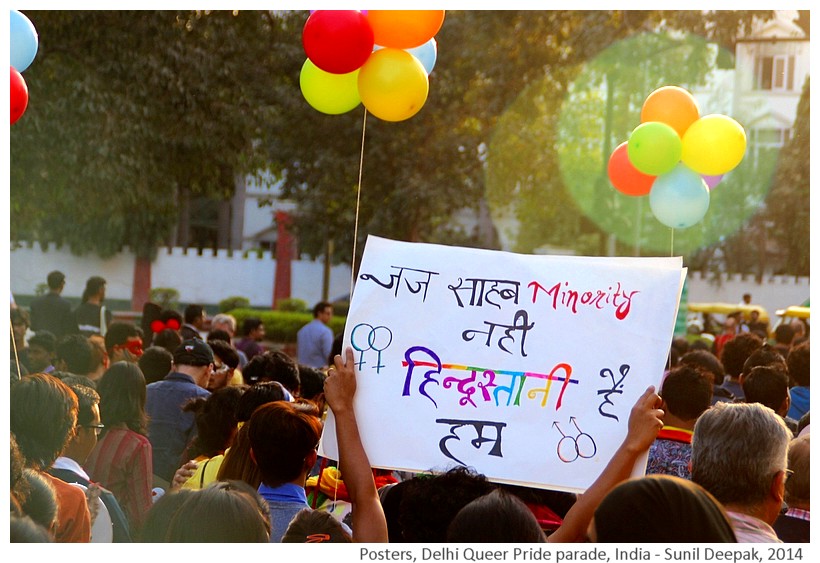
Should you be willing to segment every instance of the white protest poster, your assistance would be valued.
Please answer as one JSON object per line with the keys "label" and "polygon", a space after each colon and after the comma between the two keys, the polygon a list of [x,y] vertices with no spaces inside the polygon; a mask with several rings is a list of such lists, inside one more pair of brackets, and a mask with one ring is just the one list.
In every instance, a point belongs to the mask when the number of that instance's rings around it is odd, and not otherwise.
{"label": "white protest poster", "polygon": [[[660,387],[671,343],[685,272],[680,258],[612,258],[521,255],[506,252],[428,244],[398,242],[371,236],[367,240],[347,319],[343,346],[354,348],[357,388],[354,406],[365,450],[373,467],[413,471],[444,471],[457,464],[471,467],[493,481],[576,492],[585,490],[598,476],[625,436],[630,409],[649,385]],[[339,460],[333,415],[329,412],[319,451],[322,456]]]}

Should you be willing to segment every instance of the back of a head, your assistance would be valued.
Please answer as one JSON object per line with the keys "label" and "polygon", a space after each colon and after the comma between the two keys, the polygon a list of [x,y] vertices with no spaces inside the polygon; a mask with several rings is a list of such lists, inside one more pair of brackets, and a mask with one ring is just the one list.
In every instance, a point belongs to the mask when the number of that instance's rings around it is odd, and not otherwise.
{"label": "back of a head", "polygon": [[49,273],[47,277],[47,284],[50,289],[55,290],[61,288],[65,280],[65,275],[60,271],[55,270]]}
{"label": "back of a head", "polygon": [[698,418],[711,404],[713,392],[712,383],[701,370],[691,365],[683,365],[672,370],[663,382],[660,394],[670,413],[685,421],[692,421]]}
{"label": "back of a head", "polygon": [[279,381],[291,394],[297,394],[300,385],[298,365],[290,356],[278,350],[274,350],[258,354],[251,359],[242,370],[245,381],[250,384],[266,381]]}
{"label": "back of a head", "polygon": [[720,503],[702,487],[688,480],[666,475],[650,475],[642,478],[631,479],[618,485],[607,494],[595,511],[594,518],[595,540],[600,543],[735,543],[736,539],[729,519]]}
{"label": "back of a head", "polygon": [[726,374],[733,377],[739,377],[743,370],[743,365],[751,354],[758,349],[763,346],[764,342],[760,337],[752,333],[742,333],[725,343],[721,352],[720,359]]}
{"label": "back of a head", "polygon": [[28,346],[38,346],[50,353],[56,352],[57,339],[55,335],[49,331],[45,330],[39,330],[28,340]]}
{"label": "back of a head", "polygon": [[175,513],[188,498],[197,491],[193,489],[179,488],[168,492],[155,501],[146,514],[145,520],[139,532],[139,541],[142,543],[160,543],[165,542],[169,524]]}
{"label": "back of a head", "polygon": [[495,490],[472,501],[459,510],[447,529],[446,541],[460,543],[543,543],[547,539],[532,512],[520,499],[501,489]]}
{"label": "back of a head", "polygon": [[144,376],[136,363],[123,361],[113,363],[106,371],[98,383],[97,390],[100,396],[100,410],[102,422],[107,428],[123,423],[130,429],[146,436],[147,430],[147,416],[145,412],[146,388]]}
{"label": "back of a head", "polygon": [[154,334],[152,342],[154,346],[162,347],[167,350],[172,354],[179,346],[183,340],[179,332],[176,330],[166,328]]}
{"label": "back of a head", "polygon": [[59,340],[56,347],[56,356],[58,360],[63,360],[66,365],[66,370],[77,375],[86,375],[92,371],[94,355],[93,346],[85,336],[78,334],[69,334]]}
{"label": "back of a head", "polygon": [[24,377],[11,387],[9,400],[10,410],[10,429],[15,435],[20,452],[26,460],[27,466],[42,469],[48,468],[64,449],[76,424],[78,406],[76,396],[67,386],[55,377],[45,374],[31,374]]}
{"label": "back of a head", "polygon": [[187,456],[193,458],[202,455],[209,457],[222,453],[229,446],[236,432],[237,422],[236,411],[240,399],[246,389],[244,386],[227,386],[216,391],[205,397],[194,398],[183,406],[183,412],[195,412],[196,436]]}
{"label": "back of a head", "polygon": [[138,360],[138,364],[145,378],[146,385],[163,379],[171,370],[173,359],[172,353],[165,348],[158,346],[151,346],[145,350]]}
{"label": "back of a head", "polygon": [[314,452],[320,438],[322,429],[321,421],[315,416],[303,410],[297,404],[279,401],[260,406],[253,414],[248,423],[248,435],[251,448],[265,484],[274,487],[297,479],[305,468],[305,459]]}
{"label": "back of a head", "polygon": [[236,319],[232,315],[224,313],[218,313],[212,317],[211,322],[211,327],[223,327],[221,326],[229,327],[230,332],[233,333],[236,331]]}
{"label": "back of a head", "polygon": [[401,497],[398,520],[402,530],[402,537],[404,542],[421,542],[436,543],[445,542],[448,527],[459,511],[470,502],[490,492],[495,488],[483,475],[477,474],[467,468],[458,466],[442,474],[434,476],[417,476],[409,480]]}
{"label": "back of a head", "polygon": [[66,379],[62,381],[72,390],[76,396],[78,401],[77,427],[81,427],[92,423],[94,418],[93,406],[98,405],[100,401],[100,397],[95,389],[78,381]]}
{"label": "back of a head", "polygon": [[290,402],[289,394],[279,382],[270,381],[266,381],[249,386],[243,394],[238,403],[236,412],[238,421],[243,422],[247,422],[255,410],[262,405],[270,402],[279,401],[286,401]]}
{"label": "back of a head", "polygon": [[270,519],[264,500],[259,501],[257,492],[246,484],[238,481],[216,481],[188,496],[170,519],[166,541],[173,543],[267,543],[270,539]]}
{"label": "back of a head", "polygon": [[807,341],[792,348],[787,358],[788,374],[797,386],[810,387],[810,343]]}
{"label": "back of a head", "polygon": [[11,543],[49,543],[54,542],[54,538],[44,527],[33,520],[30,516],[24,515],[17,515],[12,513],[10,517],[10,532],[9,538]]}
{"label": "back of a head", "polygon": [[231,446],[226,452],[223,460],[217,472],[217,479],[221,481],[228,480],[240,480],[251,485],[254,489],[258,489],[262,481],[260,470],[250,454],[251,449],[248,434],[249,429],[247,424],[240,427]]}
{"label": "back of a head", "polygon": [[789,391],[788,373],[779,365],[765,365],[752,368],[749,373],[744,375],[742,385],[746,403],[759,403],[770,408],[781,415],[780,409],[784,407]]}
{"label": "back of a head", "polygon": [[795,336],[795,332],[793,327],[789,324],[784,323],[779,325],[778,325],[774,332],[774,338],[776,343],[784,345],[790,345]]}
{"label": "back of a head", "polygon": [[791,441],[788,451],[788,467],[793,473],[786,482],[785,489],[785,502],[791,506],[799,503],[808,506],[810,502],[810,434],[805,434]]}
{"label": "back of a head", "polygon": [[710,351],[702,350],[694,350],[683,355],[680,360],[679,364],[695,367],[708,372],[712,377],[714,385],[720,385],[724,382],[725,372],[722,362]]}
{"label": "back of a head", "polygon": [[772,480],[777,472],[785,469],[788,444],[792,435],[782,419],[771,409],[757,403],[718,403],[701,415],[695,425],[692,440],[692,480],[702,486],[725,505],[754,506],[765,500],[771,488]]}
{"label": "back of a head", "polygon": [[323,393],[324,389],[325,374],[319,369],[300,364],[298,365],[300,385],[300,393],[301,397],[310,400],[315,399],[319,394]]}
{"label": "back of a head", "polygon": [[51,531],[57,522],[58,502],[55,490],[49,479],[38,472],[31,469],[25,469],[23,478],[28,482],[28,495],[21,505],[23,512],[44,528]]}
{"label": "back of a head", "polygon": [[344,529],[339,521],[327,511],[303,509],[293,518],[281,540],[282,543],[352,543],[351,537]]}

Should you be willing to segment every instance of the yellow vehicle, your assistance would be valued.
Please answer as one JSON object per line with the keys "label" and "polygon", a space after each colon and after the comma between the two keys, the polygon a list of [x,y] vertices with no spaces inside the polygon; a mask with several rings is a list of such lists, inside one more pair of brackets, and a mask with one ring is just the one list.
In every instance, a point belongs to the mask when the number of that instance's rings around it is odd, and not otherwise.
{"label": "yellow vehicle", "polygon": [[784,309],[780,309],[776,311],[777,318],[770,332],[770,336],[773,336],[776,328],[782,324],[787,324],[796,319],[801,319],[807,328],[809,326],[810,312],[810,307],[805,305],[800,306],[790,306]]}
{"label": "yellow vehicle", "polygon": [[759,312],[759,321],[768,323],[770,319],[768,313],[764,307],[757,305],[745,305],[726,303],[688,303],[688,312],[697,316],[701,316],[705,313],[724,317],[737,312],[741,312],[744,320],[750,320],[752,310]]}

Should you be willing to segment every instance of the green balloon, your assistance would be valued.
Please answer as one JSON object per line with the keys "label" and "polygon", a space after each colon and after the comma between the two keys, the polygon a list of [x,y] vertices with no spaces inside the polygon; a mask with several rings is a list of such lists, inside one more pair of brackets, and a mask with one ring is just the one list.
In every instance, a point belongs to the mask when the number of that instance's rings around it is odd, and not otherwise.
{"label": "green balloon", "polygon": [[335,115],[345,113],[357,107],[361,102],[358,90],[358,78],[359,70],[344,74],[332,74],[318,68],[310,59],[306,59],[300,74],[300,87],[305,100],[316,110],[326,114]]}
{"label": "green balloon", "polygon": [[665,123],[657,122],[644,122],[634,129],[629,138],[627,148],[627,154],[631,163],[636,169],[645,174],[657,176],[670,172],[679,162],[682,154],[682,142],[675,129]]}

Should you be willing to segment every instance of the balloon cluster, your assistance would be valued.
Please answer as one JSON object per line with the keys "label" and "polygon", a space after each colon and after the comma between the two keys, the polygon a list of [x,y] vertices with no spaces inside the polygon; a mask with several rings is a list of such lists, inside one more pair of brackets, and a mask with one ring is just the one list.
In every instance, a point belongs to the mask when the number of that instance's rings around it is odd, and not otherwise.
{"label": "balloon cluster", "polygon": [[305,99],[315,109],[325,114],[338,115],[352,110],[362,103],[369,112],[382,120],[395,122],[409,119],[420,110],[426,101],[429,89],[428,76],[436,63],[437,47],[434,37],[443,24],[445,10],[316,10],[311,13],[304,26],[302,40],[307,57],[300,74],[300,88]]}
{"label": "balloon cluster", "polygon": [[634,129],[626,142],[620,144],[611,154],[608,165],[609,179],[617,191],[632,196],[649,195],[650,207],[654,215],[661,223],[672,228],[687,228],[697,223],[705,216],[710,204],[710,192],[721,180],[725,174],[735,168],[742,160],[746,149],[746,135],[742,126],[732,118],[719,114],[712,114],[701,117],[696,101],[688,91],[676,86],[664,86],[651,93],[644,102],[641,112],[641,124]]}
{"label": "balloon cluster", "polygon": [[35,58],[38,48],[38,36],[35,28],[31,21],[23,14],[15,9],[10,11],[10,35],[11,83],[10,90],[11,124],[17,122],[27,108],[29,99],[27,85],[21,73],[27,69]]}

